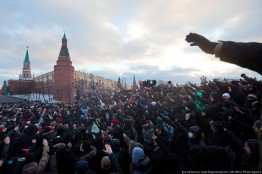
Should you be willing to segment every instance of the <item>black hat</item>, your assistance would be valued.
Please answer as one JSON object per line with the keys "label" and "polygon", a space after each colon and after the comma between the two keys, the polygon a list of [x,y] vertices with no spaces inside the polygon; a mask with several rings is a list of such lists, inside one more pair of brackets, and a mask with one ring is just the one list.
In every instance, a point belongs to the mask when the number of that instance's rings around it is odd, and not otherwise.
{"label": "black hat", "polygon": [[83,174],[87,171],[89,170],[89,165],[87,161],[83,160],[80,160],[76,163],[75,168],[75,172],[78,174]]}
{"label": "black hat", "polygon": [[200,127],[196,126],[191,126],[190,129],[190,133],[191,131],[194,135],[196,139],[200,140],[202,135],[202,131]]}
{"label": "black hat", "polygon": [[164,131],[164,125],[162,124],[157,124],[155,127],[155,129],[159,129],[163,131]]}
{"label": "black hat", "polygon": [[258,140],[256,139],[249,139],[246,141],[253,155],[254,153],[258,154],[259,149],[258,144]]}
{"label": "black hat", "polygon": [[258,120],[254,122],[254,126],[258,128],[260,128],[261,124],[261,122],[262,121]]}

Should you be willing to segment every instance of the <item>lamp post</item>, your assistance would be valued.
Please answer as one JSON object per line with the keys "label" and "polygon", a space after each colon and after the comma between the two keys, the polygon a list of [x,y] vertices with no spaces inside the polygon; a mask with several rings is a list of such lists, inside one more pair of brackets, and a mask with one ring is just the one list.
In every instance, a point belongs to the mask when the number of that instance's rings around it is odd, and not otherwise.
{"label": "lamp post", "polygon": [[78,103],[79,97],[78,84],[78,80],[77,82],[76,78],[72,84],[73,88],[77,89],[76,90],[76,97],[75,98]]}
{"label": "lamp post", "polygon": [[78,80],[75,80],[72,85],[73,87],[74,88],[75,88],[77,93],[76,96],[76,100],[78,101],[83,94],[88,85],[87,86],[88,82],[86,80],[82,79]]}
{"label": "lamp post", "polygon": [[93,92],[94,93],[95,93],[96,85],[94,79],[93,74],[90,73],[90,78],[89,76],[90,80],[90,84],[89,84],[91,89]]}
{"label": "lamp post", "polygon": [[53,85],[51,80],[49,80],[47,81],[48,89],[48,95],[49,101],[48,99],[49,103],[51,102],[50,97],[50,89],[52,85]]}

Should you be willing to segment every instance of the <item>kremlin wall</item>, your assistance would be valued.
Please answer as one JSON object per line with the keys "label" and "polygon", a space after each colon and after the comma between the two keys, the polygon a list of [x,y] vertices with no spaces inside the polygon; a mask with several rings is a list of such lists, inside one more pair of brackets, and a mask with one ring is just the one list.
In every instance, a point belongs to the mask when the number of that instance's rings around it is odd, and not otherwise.
{"label": "kremlin wall", "polygon": [[115,81],[101,77],[88,73],[76,71],[72,63],[68,49],[67,44],[67,39],[64,33],[62,40],[62,44],[56,64],[54,66],[54,70],[32,78],[28,49],[27,49],[25,58],[23,64],[22,74],[19,75],[19,80],[12,80],[4,81],[1,89],[1,93],[6,95],[8,94],[12,95],[21,94],[29,94],[33,93],[38,94],[47,94],[53,96],[53,100],[60,101],[73,101],[75,96],[84,92],[96,91],[101,92],[106,91],[110,89],[114,89],[117,85],[117,81]]}

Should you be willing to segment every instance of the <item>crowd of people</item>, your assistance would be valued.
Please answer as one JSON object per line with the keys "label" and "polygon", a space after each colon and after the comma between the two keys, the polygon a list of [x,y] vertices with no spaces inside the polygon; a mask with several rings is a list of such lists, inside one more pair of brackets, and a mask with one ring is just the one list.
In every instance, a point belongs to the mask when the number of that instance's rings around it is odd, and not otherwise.
{"label": "crowd of people", "polygon": [[259,171],[259,154],[258,131],[260,127],[260,105],[262,82],[242,74],[239,80],[220,80],[216,79],[209,81],[202,79],[201,85],[189,83],[182,85],[174,85],[170,83],[145,86],[132,90],[119,89],[100,93],[94,92],[84,93],[74,102],[47,103],[36,101],[27,101],[22,104],[4,105],[0,106],[0,173],[6,174],[33,173],[85,174],[89,173],[106,174],[110,173],[153,174],[165,173],[170,174],[188,171]]}
{"label": "crowd of people", "polygon": [[[142,85],[139,89],[133,90],[120,89],[103,93],[96,92],[81,94],[73,104],[65,102],[52,104],[39,102],[27,102],[15,105],[4,105],[0,107],[0,172],[4,174],[33,174],[37,173],[82,174],[94,173],[101,174],[115,173],[148,174],[158,174],[191,173],[199,171],[214,173],[221,172],[229,173],[242,171],[255,173],[262,169],[262,130],[260,118],[260,107],[262,83],[261,81],[242,74],[240,80],[221,80],[215,79],[211,81],[204,79],[200,85],[190,83],[183,85],[164,84]],[[192,46],[197,46],[206,53],[213,54],[222,61],[232,63],[257,72],[261,74],[261,67],[262,43],[249,43],[226,41],[212,42],[197,33],[191,33],[186,36],[186,41]]]}

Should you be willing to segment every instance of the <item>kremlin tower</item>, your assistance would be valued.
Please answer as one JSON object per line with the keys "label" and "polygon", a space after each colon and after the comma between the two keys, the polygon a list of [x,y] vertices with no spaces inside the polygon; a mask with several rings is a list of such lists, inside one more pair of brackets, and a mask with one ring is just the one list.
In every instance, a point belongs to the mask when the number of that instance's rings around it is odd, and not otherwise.
{"label": "kremlin tower", "polygon": [[20,75],[19,79],[24,80],[32,80],[31,72],[30,61],[29,59],[28,46],[27,49],[25,57],[23,64],[22,75]]}
{"label": "kremlin tower", "polygon": [[54,89],[53,93],[54,95],[54,99],[60,101],[72,101],[75,95],[75,91],[73,87],[74,76],[74,72],[75,72],[74,66],[72,66],[72,60],[71,62],[70,57],[67,45],[67,39],[65,34],[64,33],[62,40],[62,44],[59,55],[56,65],[54,65]]}

